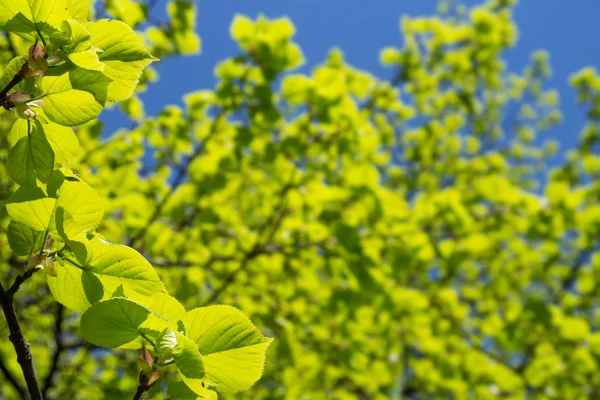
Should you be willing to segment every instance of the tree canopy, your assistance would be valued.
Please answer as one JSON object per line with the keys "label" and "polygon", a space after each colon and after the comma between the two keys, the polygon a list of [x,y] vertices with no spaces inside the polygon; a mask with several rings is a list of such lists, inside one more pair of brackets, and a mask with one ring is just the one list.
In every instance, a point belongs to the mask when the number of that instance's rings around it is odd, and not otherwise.
{"label": "tree canopy", "polygon": [[[169,0],[165,22],[153,16],[155,1],[109,0],[88,15],[88,3],[71,0],[0,0],[2,90],[21,74],[15,90],[28,93],[28,99],[2,92],[5,108],[0,123],[0,280],[5,289],[18,282],[12,302],[31,352],[42,394],[48,399],[122,399],[134,396],[141,372],[152,379],[156,361],[143,356],[152,342],[152,355],[171,360],[178,369],[161,368],[160,378],[140,395],[150,399],[245,398],[256,399],[595,399],[600,387],[600,76],[593,67],[575,71],[570,82],[587,118],[578,146],[549,167],[549,159],[559,153],[558,144],[542,136],[562,120],[558,93],[546,83],[552,73],[548,53],[536,52],[523,72],[513,73],[503,59],[505,52],[518,44],[518,31],[511,14],[516,0],[490,0],[470,7],[442,2],[437,16],[401,19],[402,47],[381,49],[381,62],[394,73],[389,82],[349,65],[338,48],[307,75],[295,71],[304,61],[292,21],[282,18],[236,16],[229,31],[240,51],[216,66],[217,86],[187,93],[183,106],[166,105],[157,116],[146,115],[139,95],[159,79],[155,62],[199,52],[194,1]],[[0,397],[14,399],[28,395],[13,342],[4,339],[0,343]],[[131,119],[131,127],[106,133],[100,113],[105,106],[121,108]],[[39,5],[65,3],[71,15]],[[0,318],[0,335],[8,337],[10,324]],[[48,273],[28,269],[31,258]],[[64,61],[52,66],[52,53]]]}

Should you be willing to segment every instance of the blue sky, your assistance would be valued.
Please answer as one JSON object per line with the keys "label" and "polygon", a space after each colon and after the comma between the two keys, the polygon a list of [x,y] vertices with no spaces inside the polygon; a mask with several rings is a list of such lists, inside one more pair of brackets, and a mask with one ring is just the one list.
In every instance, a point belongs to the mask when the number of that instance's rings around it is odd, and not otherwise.
{"label": "blue sky", "polygon": [[[162,79],[142,95],[148,115],[155,115],[165,104],[180,104],[182,95],[190,91],[215,86],[214,67],[219,61],[236,54],[239,50],[229,37],[229,25],[236,13],[255,17],[261,13],[269,17],[288,16],[296,26],[296,40],[305,52],[306,64],[300,71],[308,72],[313,67],[323,61],[330,48],[340,47],[349,63],[383,78],[390,78],[392,71],[379,65],[379,50],[386,46],[402,46],[399,24],[401,15],[433,15],[437,6],[437,0],[238,0],[209,1],[199,0],[198,4],[197,27],[202,39],[202,52],[199,56],[185,57],[166,60],[158,68]],[[547,133],[545,137],[559,140],[562,150],[574,147],[585,117],[583,108],[576,104],[573,92],[568,85],[568,76],[585,65],[600,67],[600,0],[521,0],[516,9],[515,17],[520,31],[520,38],[517,46],[505,55],[510,70],[519,71],[526,65],[532,52],[538,49],[549,50],[554,74],[549,84],[560,91],[562,108],[565,118],[560,126]],[[109,130],[130,125],[116,112],[108,112],[104,117]],[[156,16],[164,14],[165,0],[159,0],[156,6]],[[192,78],[182,80],[182,75],[189,77],[192,72]],[[478,2],[474,0],[468,0],[469,5]]]}

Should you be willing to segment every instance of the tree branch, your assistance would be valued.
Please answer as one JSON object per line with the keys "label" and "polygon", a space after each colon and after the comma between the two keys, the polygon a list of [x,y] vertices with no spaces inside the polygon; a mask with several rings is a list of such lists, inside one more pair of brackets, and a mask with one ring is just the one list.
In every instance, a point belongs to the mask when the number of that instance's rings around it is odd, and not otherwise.
{"label": "tree branch", "polygon": [[17,276],[13,284],[7,291],[7,292],[10,296],[14,296],[14,295],[20,288],[20,286],[36,272],[39,270],[36,268],[30,268],[22,275]]}
{"label": "tree branch", "polygon": [[140,400],[142,395],[146,390],[141,384],[139,386],[138,384],[137,390],[133,398],[133,400]]}
{"label": "tree branch", "polygon": [[0,304],[4,312],[8,327],[10,332],[9,339],[12,342],[17,354],[17,360],[21,367],[32,400],[43,400],[43,398],[37,379],[29,346],[26,341],[22,333],[21,329],[13,304],[13,296],[23,282],[30,277],[35,271],[28,273],[32,270],[26,272],[23,276],[19,276],[15,282],[7,292],[0,282]]}

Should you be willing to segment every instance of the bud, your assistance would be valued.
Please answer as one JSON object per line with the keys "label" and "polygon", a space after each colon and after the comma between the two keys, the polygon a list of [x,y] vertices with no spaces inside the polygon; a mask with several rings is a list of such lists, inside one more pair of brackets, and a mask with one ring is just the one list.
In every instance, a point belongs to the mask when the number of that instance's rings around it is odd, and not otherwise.
{"label": "bud", "polygon": [[29,268],[32,269],[39,269],[43,268],[42,261],[43,261],[42,256],[38,255],[40,254],[36,254],[32,256],[29,263]]}
{"label": "bud", "polygon": [[46,241],[44,247],[45,250],[49,251],[54,241],[55,240],[51,237],[53,236],[48,235],[46,239]]}
{"label": "bud", "polygon": [[37,44],[31,46],[29,50],[29,54],[28,61],[21,70],[21,76],[26,79],[31,79],[35,77],[43,74],[47,71],[48,63],[45,57],[46,55],[41,44],[37,43]]}
{"label": "bud", "polygon": [[41,264],[49,276],[53,277],[57,277],[57,271],[54,264],[53,260],[49,259],[44,259]]}
{"label": "bud", "polygon": [[22,92],[13,92],[5,97],[3,104],[2,104],[5,109],[9,110],[19,105],[23,105],[27,103],[30,99],[29,95]]}
{"label": "bud", "polygon": [[26,104],[22,104],[15,106],[15,110],[18,116],[23,119],[34,120],[36,120],[38,115],[35,111],[31,110],[31,108]]}
{"label": "bud", "polygon": [[140,368],[143,372],[144,373],[148,373],[152,371],[153,369],[153,358],[151,352],[147,349],[143,348],[140,356],[137,360],[137,363]]}
{"label": "bud", "polygon": [[155,370],[147,373],[142,372],[140,376],[140,384],[147,390],[151,388],[156,382],[160,377],[161,373],[159,370]]}
{"label": "bud", "polygon": [[46,60],[48,64],[48,66],[54,66],[58,64],[64,60],[59,56],[57,55],[51,55],[53,56],[49,56]]}

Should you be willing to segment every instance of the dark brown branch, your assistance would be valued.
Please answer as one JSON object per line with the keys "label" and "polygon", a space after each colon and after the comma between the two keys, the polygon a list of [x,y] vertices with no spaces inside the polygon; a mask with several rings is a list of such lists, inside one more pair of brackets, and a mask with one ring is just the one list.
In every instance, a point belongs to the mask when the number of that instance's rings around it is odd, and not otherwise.
{"label": "dark brown branch", "polygon": [[1,357],[0,359],[0,369],[8,382],[9,382],[18,393],[21,398],[27,398],[27,391],[20,383],[4,363]]}
{"label": "dark brown branch", "polygon": [[7,291],[8,294],[12,296],[20,289],[20,286],[36,272],[39,270],[36,268],[30,268],[22,275],[17,276],[13,284]]}
{"label": "dark brown branch", "polygon": [[0,99],[3,104],[5,99],[5,98],[10,90],[22,81],[23,79],[20,75],[20,73],[19,73],[13,77],[11,81],[7,84],[7,86],[0,91]]}
{"label": "dark brown branch", "polygon": [[17,360],[21,367],[32,400],[43,400],[43,398],[37,379],[29,346],[24,338],[13,304],[13,296],[23,282],[30,277],[35,271],[30,273],[28,272],[22,276],[17,277],[17,279],[7,292],[0,282],[0,304],[2,308],[10,331],[9,340],[12,342],[17,354]]}
{"label": "dark brown branch", "polygon": [[147,390],[140,384],[139,386],[138,384],[137,390],[133,398],[133,400],[137,400],[141,399],[142,394]]}
{"label": "dark brown branch", "polygon": [[44,383],[42,391],[43,396],[46,397],[47,393],[51,388],[53,384],[53,380],[59,369],[59,365],[60,357],[65,348],[63,341],[63,330],[64,308],[63,304],[58,304],[55,315],[54,337],[55,345],[56,346],[52,355],[51,368],[44,379]]}

